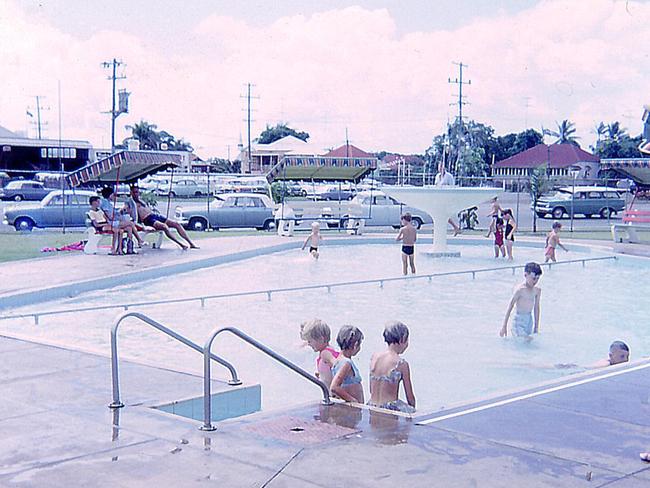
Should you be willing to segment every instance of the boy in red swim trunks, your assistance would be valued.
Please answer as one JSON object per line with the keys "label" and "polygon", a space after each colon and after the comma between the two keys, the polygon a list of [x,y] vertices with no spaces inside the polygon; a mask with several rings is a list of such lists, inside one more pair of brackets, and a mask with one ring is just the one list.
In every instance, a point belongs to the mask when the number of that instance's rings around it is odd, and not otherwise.
{"label": "boy in red swim trunks", "polygon": [[548,233],[546,238],[545,255],[545,263],[549,261],[556,262],[556,247],[561,247],[566,253],[568,250],[565,246],[560,243],[560,239],[559,234],[561,230],[562,226],[561,222],[555,221],[552,226],[552,230]]}

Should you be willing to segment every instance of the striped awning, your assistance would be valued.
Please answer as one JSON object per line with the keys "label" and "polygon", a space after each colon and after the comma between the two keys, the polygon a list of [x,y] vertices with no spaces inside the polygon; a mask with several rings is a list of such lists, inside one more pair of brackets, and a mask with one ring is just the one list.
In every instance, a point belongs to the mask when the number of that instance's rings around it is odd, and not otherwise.
{"label": "striped awning", "polygon": [[358,182],[377,167],[377,158],[355,157],[334,157],[312,156],[285,156],[269,172],[266,177],[270,183],[276,180],[284,180],[347,181]]}
{"label": "striped awning", "polygon": [[615,159],[601,159],[601,169],[614,169],[637,168],[650,168],[650,158],[620,158]]}
{"label": "striped awning", "polygon": [[70,187],[75,187],[85,183],[93,182],[112,183],[120,182],[125,183],[134,182],[148,175],[181,165],[181,155],[168,153],[163,151],[120,151],[108,157],[88,165],[70,174],[66,177]]}

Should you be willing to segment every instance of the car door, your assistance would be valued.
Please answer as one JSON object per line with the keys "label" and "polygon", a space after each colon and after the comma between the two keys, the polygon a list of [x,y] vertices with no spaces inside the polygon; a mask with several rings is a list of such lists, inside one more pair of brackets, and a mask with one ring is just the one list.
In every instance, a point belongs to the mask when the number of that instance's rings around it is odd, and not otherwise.
{"label": "car door", "polygon": [[39,209],[40,218],[35,215],[34,219],[38,226],[43,227],[60,227],[63,219],[63,197],[60,193],[52,197],[47,203]]}
{"label": "car door", "polygon": [[226,198],[222,206],[215,211],[216,219],[215,227],[234,227],[243,226],[243,218],[241,214],[241,208],[237,204],[239,197],[231,196]]}
{"label": "car door", "polygon": [[373,203],[370,212],[370,225],[377,226],[383,226],[390,225],[391,219],[392,207],[393,207],[392,203],[386,195],[375,195],[372,197]]}
{"label": "car door", "polygon": [[245,226],[250,227],[262,227],[267,219],[271,217],[267,208],[261,198],[251,196],[246,203],[244,218]]}
{"label": "car door", "polygon": [[67,196],[67,205],[65,209],[65,220],[67,226],[81,227],[85,226],[86,216],[86,212],[88,211],[89,207],[88,197],[74,193]]}

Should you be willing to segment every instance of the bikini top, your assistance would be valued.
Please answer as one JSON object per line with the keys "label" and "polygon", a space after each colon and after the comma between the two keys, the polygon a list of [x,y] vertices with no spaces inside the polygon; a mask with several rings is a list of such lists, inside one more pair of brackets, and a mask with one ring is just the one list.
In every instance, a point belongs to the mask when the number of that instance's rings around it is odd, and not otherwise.
{"label": "bikini top", "polygon": [[[332,354],[334,358],[338,358],[338,357],[340,353],[332,348],[328,346],[323,349],[327,351],[328,351]],[[319,370],[321,360],[320,353],[316,359],[317,370],[318,368]]]}
{"label": "bikini top", "polygon": [[393,384],[399,383],[402,379],[402,373],[398,369],[400,365],[404,362],[404,359],[400,359],[387,375],[380,375],[376,376],[371,373],[370,376],[370,380],[387,382]]}
{"label": "bikini top", "polygon": [[352,370],[352,374],[345,377],[342,382],[342,386],[347,386],[355,384],[360,384],[362,380],[358,369],[354,362],[349,358],[344,358],[343,360],[337,361],[334,365],[332,369],[333,376],[336,376],[337,373],[345,363],[349,363]]}

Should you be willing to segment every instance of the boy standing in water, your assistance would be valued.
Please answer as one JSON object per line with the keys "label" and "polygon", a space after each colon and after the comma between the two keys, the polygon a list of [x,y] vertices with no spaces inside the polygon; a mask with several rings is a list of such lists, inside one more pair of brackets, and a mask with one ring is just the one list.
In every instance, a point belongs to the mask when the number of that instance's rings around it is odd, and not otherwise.
{"label": "boy standing in water", "polygon": [[541,289],[536,286],[542,274],[541,268],[539,264],[534,262],[530,262],[525,265],[524,272],[524,282],[517,287],[509,304],[502,327],[499,333],[501,337],[507,336],[507,326],[510,315],[514,306],[516,309],[516,314],[514,318],[511,331],[513,336],[522,336],[530,339],[532,334],[539,332],[540,305]]}
{"label": "boy standing in water", "polygon": [[401,218],[401,222],[402,226],[395,241],[402,241],[402,254],[403,274],[408,275],[408,265],[410,264],[412,274],[416,273],[414,262],[414,247],[417,237],[417,231],[411,223],[412,217],[410,213],[406,212]]}
{"label": "boy standing in water", "polygon": [[323,238],[320,234],[320,224],[317,222],[313,222],[311,225],[312,230],[310,235],[308,236],[302,247],[303,251],[310,241],[310,246],[309,251],[314,259],[318,259],[319,257],[318,247],[320,242]]}
{"label": "boy standing in water", "polygon": [[545,263],[549,261],[556,262],[556,256],[555,251],[558,246],[562,248],[566,253],[568,250],[565,246],[560,243],[560,239],[559,234],[563,225],[560,222],[556,221],[552,225],[552,230],[548,233],[546,238],[545,255]]}

